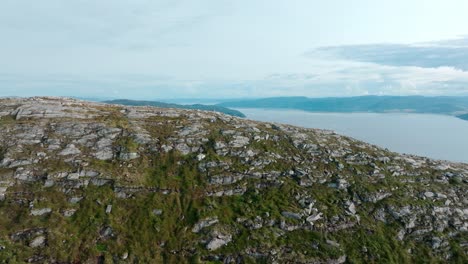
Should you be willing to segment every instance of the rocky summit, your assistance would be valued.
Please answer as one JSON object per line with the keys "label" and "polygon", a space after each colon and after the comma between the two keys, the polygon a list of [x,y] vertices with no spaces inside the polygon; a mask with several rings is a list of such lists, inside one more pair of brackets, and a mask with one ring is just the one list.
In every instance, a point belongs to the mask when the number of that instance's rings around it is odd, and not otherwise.
{"label": "rocky summit", "polygon": [[329,131],[258,122],[206,111],[137,107],[86,102],[71,98],[0,98],[0,263],[414,263],[468,263],[468,165],[399,154]]}

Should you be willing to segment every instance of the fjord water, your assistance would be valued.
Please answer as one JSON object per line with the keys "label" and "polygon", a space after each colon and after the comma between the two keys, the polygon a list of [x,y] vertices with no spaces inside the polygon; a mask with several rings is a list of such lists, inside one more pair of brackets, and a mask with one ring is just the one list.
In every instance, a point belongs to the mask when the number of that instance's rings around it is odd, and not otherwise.
{"label": "fjord water", "polygon": [[437,159],[468,163],[468,122],[451,116],[427,114],[387,113],[382,114],[378,113],[315,113],[293,110],[249,109],[238,109],[250,119],[262,121],[275,122],[288,124],[310,128],[328,129],[333,130],[340,134],[352,137],[390,150],[395,152],[419,155]]}

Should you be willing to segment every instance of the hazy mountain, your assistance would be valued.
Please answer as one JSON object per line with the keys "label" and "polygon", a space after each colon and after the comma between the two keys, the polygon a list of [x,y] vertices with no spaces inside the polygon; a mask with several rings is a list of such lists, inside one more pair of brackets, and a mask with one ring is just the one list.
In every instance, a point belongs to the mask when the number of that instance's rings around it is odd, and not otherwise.
{"label": "hazy mountain", "polygon": [[419,263],[467,263],[468,187],[468,165],[399,154],[328,131],[252,121],[218,113],[190,110],[114,105],[57,98],[0,99],[0,262],[5,263]]}
{"label": "hazy mountain", "polygon": [[220,106],[238,108],[263,108],[292,109],[316,112],[400,112],[426,113],[456,115],[462,113],[468,112],[468,97],[445,97],[401,96],[362,96],[360,97],[330,98],[285,97],[269,98],[250,100],[246,100],[227,102],[219,104]]}
{"label": "hazy mountain", "polygon": [[133,106],[151,106],[165,108],[189,109],[200,110],[211,111],[218,112],[233,116],[241,117],[245,117],[245,115],[239,111],[216,105],[210,105],[194,104],[188,105],[168,103],[153,101],[130,100],[126,99],[118,99],[114,100],[103,101],[103,102],[113,104],[117,104]]}

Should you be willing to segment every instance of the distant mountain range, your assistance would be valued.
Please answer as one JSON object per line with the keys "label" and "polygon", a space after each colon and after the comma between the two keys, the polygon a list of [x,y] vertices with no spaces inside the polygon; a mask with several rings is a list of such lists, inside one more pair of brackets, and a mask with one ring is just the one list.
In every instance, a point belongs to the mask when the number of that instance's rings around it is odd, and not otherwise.
{"label": "distant mountain range", "polygon": [[240,117],[246,117],[242,112],[217,105],[208,105],[196,104],[186,105],[153,101],[130,100],[126,99],[118,99],[114,100],[103,101],[104,103],[115,104],[127,105],[132,106],[151,106],[165,108],[189,109],[194,110],[201,110],[218,112],[233,116]]}
{"label": "distant mountain range", "polygon": [[217,106],[237,108],[259,108],[282,109],[290,109],[314,112],[373,112],[378,113],[395,112],[426,113],[452,115],[464,119],[468,119],[468,97],[434,97],[412,96],[361,96],[359,97],[310,98],[306,97],[281,97],[247,100],[241,100],[221,103]]}

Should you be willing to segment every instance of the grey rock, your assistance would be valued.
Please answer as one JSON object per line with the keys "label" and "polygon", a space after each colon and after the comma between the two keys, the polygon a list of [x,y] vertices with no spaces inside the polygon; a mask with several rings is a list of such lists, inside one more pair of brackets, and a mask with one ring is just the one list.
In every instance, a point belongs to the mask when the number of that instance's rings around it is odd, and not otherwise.
{"label": "grey rock", "polygon": [[207,227],[211,226],[219,222],[218,218],[217,217],[213,217],[211,218],[207,218],[196,223],[192,229],[193,234],[194,233],[198,233],[203,229]]}
{"label": "grey rock", "polygon": [[207,196],[213,196],[218,197],[227,196],[240,195],[244,194],[247,190],[248,189],[244,186],[240,187],[239,187],[232,189],[225,189],[217,191],[209,192],[206,193]]}
{"label": "grey rock", "polygon": [[427,198],[431,198],[435,197],[435,194],[432,192],[428,192],[430,191],[426,192],[425,191],[424,196]]}
{"label": "grey rock", "polygon": [[62,212],[63,216],[68,217],[70,217],[74,215],[75,214],[77,210],[75,209],[67,209],[69,210],[65,210]]}
{"label": "grey rock", "polygon": [[160,216],[158,215],[162,215],[163,211],[164,210],[159,209],[155,209],[152,211],[153,215]]}
{"label": "grey rock", "polygon": [[163,151],[163,152],[167,152],[166,153],[174,149],[172,148],[174,147],[166,145],[162,145],[161,148]]}
{"label": "grey rock", "polygon": [[280,222],[280,228],[285,231],[290,231],[288,232],[292,231],[297,230],[301,228],[301,225],[287,223],[287,222],[283,220],[283,221]]}
{"label": "grey rock", "polygon": [[236,148],[240,148],[246,146],[248,143],[249,145],[250,140],[249,138],[242,136],[235,136],[233,140],[230,143],[231,147]]}
{"label": "grey rock", "polygon": [[35,209],[31,210],[30,215],[35,216],[40,216],[51,213],[52,211],[52,209],[50,208],[43,208],[39,209]]}
{"label": "grey rock", "polygon": [[404,207],[397,209],[399,208],[389,208],[389,213],[396,219],[400,219],[403,217],[408,215],[412,213],[412,209],[411,206],[404,206]]}
{"label": "grey rock", "polygon": [[327,264],[341,264],[346,263],[347,257],[346,255],[344,255],[340,256],[338,259],[334,259],[327,262]]}
{"label": "grey rock", "polygon": [[41,235],[46,233],[46,229],[42,228],[36,228],[32,229],[28,229],[20,231],[13,233],[10,237],[12,241],[17,242],[21,241],[30,240],[32,237]]}
{"label": "grey rock", "polygon": [[405,225],[405,228],[408,229],[412,229],[416,227],[416,222],[417,220],[415,216],[411,216],[410,218],[406,219],[403,221]]}
{"label": "grey rock", "polygon": [[206,155],[201,153],[197,155],[197,160],[200,161],[204,159],[205,159]]}
{"label": "grey rock", "polygon": [[78,180],[80,176],[80,174],[78,173],[69,173],[67,177],[67,179],[72,180]]}
{"label": "grey rock", "polygon": [[106,239],[109,238],[113,237],[114,236],[114,232],[112,228],[110,226],[106,226],[102,228],[99,233],[101,237]]}
{"label": "grey rock", "polygon": [[121,153],[119,154],[119,158],[123,160],[131,160],[139,158],[141,156],[138,153],[134,152],[131,152],[127,153]]}
{"label": "grey rock", "polygon": [[378,160],[385,164],[390,162],[392,160],[388,157],[381,157],[379,158],[378,159]]}
{"label": "grey rock", "polygon": [[[152,139],[150,135],[146,133],[138,133],[140,134],[135,134],[134,137],[135,142],[139,144],[148,144],[152,142]],[[141,129],[140,127],[139,129]]]}
{"label": "grey rock", "polygon": [[341,163],[339,163],[337,167],[339,171],[340,170],[342,170],[346,167]]}
{"label": "grey rock", "polygon": [[227,185],[232,184],[242,179],[243,179],[244,176],[242,175],[229,175],[227,176],[217,176],[211,177],[209,181],[211,183],[209,184],[220,185]]}
{"label": "grey rock", "polygon": [[10,164],[6,166],[9,168],[14,168],[18,167],[25,166],[33,164],[33,161],[31,160],[12,160],[12,161],[8,163]]}
{"label": "grey rock", "polygon": [[322,219],[322,215],[324,214],[321,213],[318,213],[311,215],[306,218],[306,221],[310,223],[311,224],[315,224],[313,223],[319,220]]}
{"label": "grey rock", "polygon": [[382,222],[387,223],[386,214],[385,210],[382,208],[381,208],[377,210],[376,211],[374,215],[374,218],[377,220]]}
{"label": "grey rock", "polygon": [[293,219],[300,220],[302,219],[302,216],[300,214],[286,211],[284,211],[281,213],[284,217]]}
{"label": "grey rock", "polygon": [[337,188],[343,190],[348,188],[349,187],[349,183],[344,179],[339,179],[338,181]]}
{"label": "grey rock", "polygon": [[76,204],[80,202],[83,198],[84,197],[73,197],[69,199],[69,202],[73,204]]}
{"label": "grey rock", "polygon": [[33,248],[44,247],[46,242],[46,237],[44,235],[40,235],[42,236],[39,236],[33,239],[29,244],[29,246]]}
{"label": "grey rock", "polygon": [[433,237],[432,240],[432,249],[436,249],[440,248],[440,247],[442,243],[442,239],[438,237]]}
{"label": "grey rock", "polygon": [[397,236],[397,240],[402,241],[403,241],[404,237],[405,237],[406,233],[405,229],[401,229],[398,233]]}
{"label": "grey rock", "polygon": [[100,173],[95,171],[86,171],[85,176],[88,177],[96,177],[100,175]]}
{"label": "grey rock", "polygon": [[108,147],[104,147],[106,148],[101,149],[95,153],[94,154],[95,157],[100,160],[109,160],[113,159],[114,155],[112,148]]}
{"label": "grey rock", "polygon": [[372,202],[372,203],[376,203],[386,198],[391,196],[392,194],[389,192],[379,192],[377,193],[369,194],[365,199],[365,201]]}
{"label": "grey rock", "polygon": [[335,247],[339,247],[341,246],[338,242],[330,240],[326,240],[326,243],[331,246]]}
{"label": "grey rock", "polygon": [[44,187],[49,188],[47,187],[51,187],[55,185],[55,181],[51,179],[49,179],[45,181],[44,186]]}
{"label": "grey rock", "polygon": [[224,143],[219,141],[215,142],[215,147],[214,145],[215,150],[219,150],[224,149],[228,146]]}
{"label": "grey rock", "polygon": [[8,188],[6,187],[0,187],[0,201],[3,201],[5,199],[5,195]]}
{"label": "grey rock", "polygon": [[63,156],[72,155],[76,155],[81,154],[81,151],[73,144],[68,144],[67,147],[57,154]]}
{"label": "grey rock", "polygon": [[356,214],[356,208],[354,203],[352,202],[350,202],[347,208],[348,212],[352,214],[352,215]]}
{"label": "grey rock", "polygon": [[213,251],[218,249],[226,245],[230,242],[232,241],[232,236],[229,234],[226,235],[222,234],[217,234],[217,236],[210,241],[206,246],[206,249]]}
{"label": "grey rock", "polygon": [[186,155],[190,153],[191,153],[191,149],[190,148],[187,144],[183,143],[176,145],[176,150],[178,150],[181,154]]}
{"label": "grey rock", "polygon": [[449,197],[447,195],[440,193],[438,193],[436,194],[437,198],[442,199],[446,199]]}
{"label": "grey rock", "polygon": [[112,181],[108,179],[96,178],[92,178],[90,181],[90,183],[96,186],[103,186],[107,184],[110,184]]}
{"label": "grey rock", "polygon": [[79,176],[82,177],[96,177],[100,175],[100,173],[96,171],[90,170],[82,170],[81,172],[80,170]]}

